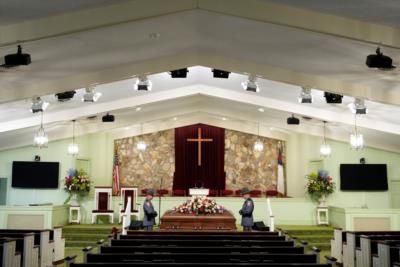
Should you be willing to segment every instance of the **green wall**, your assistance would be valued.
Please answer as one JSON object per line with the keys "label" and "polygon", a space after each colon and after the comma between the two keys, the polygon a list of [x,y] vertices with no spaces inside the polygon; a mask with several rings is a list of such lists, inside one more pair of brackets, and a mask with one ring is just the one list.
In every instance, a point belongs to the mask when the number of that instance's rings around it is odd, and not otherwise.
{"label": "green wall", "polygon": [[[0,152],[0,177],[8,177],[8,186],[7,205],[26,205],[30,203],[36,203],[51,202],[55,204],[62,204],[67,197],[62,187],[64,175],[68,169],[75,166],[75,158],[68,155],[66,149],[71,140],[63,140],[50,143],[48,149],[38,149],[31,146]],[[370,148],[366,148],[361,151],[352,151],[347,143],[329,140],[333,152],[331,157],[323,160],[324,168],[332,175],[339,189],[339,163],[358,163],[361,157],[365,157],[368,163],[388,163],[388,169],[390,192],[353,193],[337,191],[328,198],[328,204],[345,207],[359,207],[366,203],[369,208],[391,208],[391,194],[393,182],[400,181],[400,154]],[[288,194],[294,197],[304,197],[306,180],[304,176],[308,171],[308,165],[310,160],[320,159],[319,154],[319,147],[322,142],[321,138],[302,134],[294,134],[288,138],[286,155],[287,169],[286,173]],[[60,181],[60,186],[58,190],[36,190],[11,188],[11,165],[13,160],[33,160],[35,155],[40,155],[43,161],[57,161],[61,162]],[[113,137],[107,133],[96,133],[77,138],[80,149],[79,158],[90,159],[90,175],[95,185],[104,186],[111,186],[113,155]],[[86,213],[92,208],[93,203],[86,203]],[[88,200],[93,198],[89,195]]]}

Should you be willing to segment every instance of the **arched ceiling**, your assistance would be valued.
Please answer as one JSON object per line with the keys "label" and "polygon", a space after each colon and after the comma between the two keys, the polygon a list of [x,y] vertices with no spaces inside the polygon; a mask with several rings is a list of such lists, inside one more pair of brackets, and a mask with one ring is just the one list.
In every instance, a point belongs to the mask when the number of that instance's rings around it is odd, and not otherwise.
{"label": "arched ceiling", "polygon": [[[369,1],[369,8],[377,10],[374,17],[357,13],[357,8],[365,6],[359,0],[341,11],[338,5],[320,5],[317,1],[213,0],[168,0],[79,1],[73,8],[67,0],[57,0],[57,9],[50,9],[44,1],[20,1],[2,1],[1,10],[7,10],[7,16],[0,20],[0,56],[15,52],[17,44],[22,44],[25,52],[32,54],[32,65],[0,70],[0,150],[30,143],[32,133],[39,122],[38,117],[29,113],[31,96],[42,96],[52,103],[45,115],[45,122],[54,129],[54,139],[66,137],[65,130],[70,120],[113,111],[121,118],[121,122],[107,128],[99,122],[86,122],[89,126],[82,126],[82,133],[129,126],[136,123],[176,116],[192,118],[195,113],[201,114],[202,121],[214,117],[226,117],[262,124],[273,129],[321,134],[321,120],[327,120],[332,124],[331,138],[346,141],[354,120],[346,106],[355,97],[366,98],[370,113],[359,118],[359,124],[370,138],[369,145],[395,151],[400,151],[396,142],[399,132],[399,117],[400,91],[398,70],[384,71],[369,69],[365,66],[365,57],[373,52],[380,42],[384,53],[390,55],[397,64],[400,55],[399,22],[394,18],[384,20],[385,10],[391,6],[391,1]],[[154,91],[144,94],[131,91],[133,78],[144,73],[153,74]],[[91,106],[79,101],[83,87],[98,83],[97,90],[104,92],[101,100]],[[258,95],[245,92],[239,87],[248,72],[259,76],[261,91]],[[313,87],[316,101],[310,105],[296,103],[301,86]],[[315,118],[298,127],[288,127],[284,120],[291,113]],[[324,102],[323,91],[336,92],[346,96],[342,105],[328,105]],[[189,78],[185,80],[172,80],[165,71],[191,66]],[[74,100],[67,103],[58,103],[52,94],[67,90],[79,90]],[[210,68],[218,68],[235,72],[229,80],[211,79]],[[134,108],[139,105],[144,107],[143,114],[136,118]],[[262,115],[257,110],[258,106],[266,109]]]}

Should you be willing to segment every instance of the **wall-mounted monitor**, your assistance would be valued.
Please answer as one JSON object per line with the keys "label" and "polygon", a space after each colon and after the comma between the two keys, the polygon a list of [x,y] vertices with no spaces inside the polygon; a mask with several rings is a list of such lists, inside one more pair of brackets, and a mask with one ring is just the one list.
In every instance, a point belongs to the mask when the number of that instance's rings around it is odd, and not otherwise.
{"label": "wall-mounted monitor", "polygon": [[12,187],[17,188],[45,189],[51,189],[58,188],[59,180],[59,162],[36,162],[18,161],[14,161],[12,167]]}
{"label": "wall-mounted monitor", "polygon": [[388,191],[387,168],[387,164],[340,164],[340,189],[344,191]]}

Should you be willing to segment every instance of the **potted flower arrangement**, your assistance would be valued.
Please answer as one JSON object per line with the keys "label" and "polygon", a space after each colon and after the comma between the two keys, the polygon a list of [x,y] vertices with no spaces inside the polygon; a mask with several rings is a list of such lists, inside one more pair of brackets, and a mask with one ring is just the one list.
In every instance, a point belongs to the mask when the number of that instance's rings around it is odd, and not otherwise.
{"label": "potted flower arrangement", "polygon": [[313,172],[306,176],[308,181],[307,180],[306,189],[312,200],[317,201],[319,201],[319,205],[322,206],[326,206],[326,198],[328,195],[333,193],[335,189],[335,184],[333,181],[332,177],[328,175],[329,174],[325,171],[318,171],[318,173]]}
{"label": "potted flower arrangement", "polygon": [[65,202],[66,203],[70,202],[71,205],[79,205],[78,198],[78,196],[82,196],[87,195],[90,191],[90,186],[91,182],[90,179],[86,173],[82,170],[77,171],[76,169],[71,169],[67,171],[67,174],[64,179],[64,190],[69,193],[69,196]]}
{"label": "potted flower arrangement", "polygon": [[177,211],[181,213],[195,213],[196,215],[201,214],[223,213],[224,207],[220,205],[218,205],[214,199],[209,198],[205,196],[200,197],[199,195],[188,200],[177,207],[173,208]]}

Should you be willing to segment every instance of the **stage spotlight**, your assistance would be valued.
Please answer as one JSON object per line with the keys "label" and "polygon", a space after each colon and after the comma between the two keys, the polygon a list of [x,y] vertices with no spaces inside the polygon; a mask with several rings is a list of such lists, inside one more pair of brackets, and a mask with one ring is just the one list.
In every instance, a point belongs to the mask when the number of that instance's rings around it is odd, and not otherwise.
{"label": "stage spotlight", "polygon": [[30,111],[33,113],[42,112],[46,110],[49,105],[49,103],[44,101],[39,97],[34,97],[33,99],[32,97],[32,102]]}
{"label": "stage spotlight", "polygon": [[331,104],[341,104],[342,102],[343,95],[337,94],[326,92],[324,92],[324,96],[326,99],[326,103]]}
{"label": "stage spotlight", "polygon": [[150,81],[146,75],[142,76],[139,76],[134,85],[134,90],[139,91],[151,91],[152,89],[152,84],[151,79]]}
{"label": "stage spotlight", "polygon": [[300,95],[298,99],[299,103],[312,103],[313,101],[313,100],[311,92],[311,88],[302,87]]}
{"label": "stage spotlight", "polygon": [[55,95],[59,102],[65,102],[71,100],[74,96],[76,92],[77,91],[68,91],[60,93],[55,94]]}
{"label": "stage spotlight", "polygon": [[228,79],[229,77],[230,72],[218,69],[214,69],[212,70],[213,74],[213,77],[216,78],[221,78]]}
{"label": "stage spotlight", "polygon": [[108,113],[102,117],[102,122],[114,122],[115,120],[115,116]]}
{"label": "stage spotlight", "polygon": [[371,54],[367,56],[366,61],[366,65],[370,68],[390,69],[392,69],[396,67],[392,65],[392,58],[389,57],[384,55],[383,54],[380,50],[379,46],[376,50],[376,54]]}
{"label": "stage spotlight", "polygon": [[96,87],[93,86],[85,88],[85,94],[83,96],[82,101],[85,102],[97,102],[100,97],[101,97],[102,93],[98,92],[95,92],[95,88]]}
{"label": "stage spotlight", "polygon": [[18,45],[16,54],[10,54],[5,56],[4,58],[4,62],[5,62],[3,66],[9,68],[22,65],[29,65],[31,62],[31,58],[30,54],[26,54],[22,53],[22,49],[21,45]]}
{"label": "stage spotlight", "polygon": [[245,91],[254,92],[259,92],[260,90],[258,85],[256,81],[257,77],[253,75],[249,75],[248,80],[244,82],[241,83],[242,87]]}
{"label": "stage spotlight", "polygon": [[300,120],[293,115],[295,114],[292,114],[292,116],[287,118],[287,124],[290,125],[298,125],[300,124]]}
{"label": "stage spotlight", "polygon": [[171,71],[170,70],[170,74],[172,78],[186,78],[189,71],[187,68],[181,68],[183,69],[179,69]]}
{"label": "stage spotlight", "polygon": [[367,106],[366,105],[363,99],[357,98],[355,98],[353,103],[350,103],[348,106],[350,110],[353,114],[367,114],[368,112]]}

